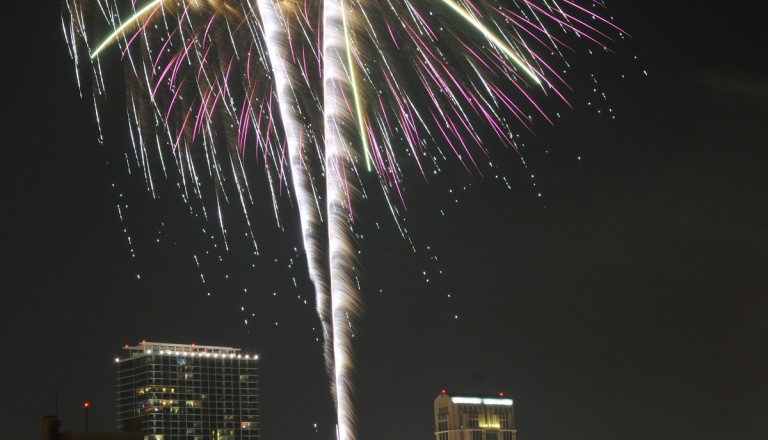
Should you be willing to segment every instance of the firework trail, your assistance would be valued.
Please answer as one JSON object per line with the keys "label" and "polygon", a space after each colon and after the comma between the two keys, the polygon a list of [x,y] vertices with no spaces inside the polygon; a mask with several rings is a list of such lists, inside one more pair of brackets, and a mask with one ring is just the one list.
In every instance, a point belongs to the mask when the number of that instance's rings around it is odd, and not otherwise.
{"label": "firework trail", "polygon": [[265,39],[274,76],[277,98],[289,153],[291,176],[298,203],[300,220],[310,277],[315,288],[316,306],[323,331],[323,339],[326,368],[332,381],[332,389],[335,397],[334,350],[332,344],[331,301],[327,273],[324,269],[323,248],[319,239],[324,236],[321,230],[321,212],[313,195],[308,164],[303,161],[302,144],[307,138],[307,131],[302,123],[296,110],[298,103],[293,79],[299,76],[298,70],[294,64],[289,61],[287,42],[288,36],[286,20],[271,0],[259,0],[257,4],[264,25]]}
{"label": "firework trail", "polygon": [[352,134],[344,127],[355,127],[355,120],[345,94],[350,88],[350,65],[345,63],[348,51],[346,23],[342,0],[325,0],[323,7],[323,63],[324,116],[326,187],[326,200],[328,224],[329,264],[333,336],[334,372],[339,439],[354,439],[354,415],[351,397],[353,389],[350,374],[353,363],[351,322],[358,318],[361,305],[354,281],[354,251],[352,247],[352,232],[350,222],[352,218],[352,208],[350,200],[358,196],[354,181],[345,177],[354,172],[355,153]]}
{"label": "firework trail", "polygon": [[274,218],[280,226],[279,197],[295,198],[318,315],[322,324],[325,355],[342,440],[354,440],[352,325],[360,318],[362,303],[357,285],[354,236],[355,204],[367,196],[363,175],[369,172],[376,178],[401,234],[406,235],[399,222],[407,201],[404,185],[410,167],[425,180],[452,157],[471,173],[481,174],[480,161],[491,153],[487,133],[497,145],[517,151],[516,128],[531,130],[536,121],[552,122],[540,100],[552,98],[568,106],[569,87],[561,73],[569,67],[564,53],[575,52],[575,42],[608,51],[607,45],[626,34],[604,17],[608,10],[598,1],[588,7],[566,0],[63,0],[63,25],[82,90],[81,72],[88,72],[97,120],[107,98],[106,72],[121,59],[124,71],[126,112],[133,146],[133,159],[141,166],[149,190],[154,193],[156,179],[170,177],[169,160],[176,168],[185,200],[207,214],[212,198],[225,245],[227,240],[223,206],[238,202],[250,229],[255,193],[251,191],[253,168],[261,168],[269,187]]}

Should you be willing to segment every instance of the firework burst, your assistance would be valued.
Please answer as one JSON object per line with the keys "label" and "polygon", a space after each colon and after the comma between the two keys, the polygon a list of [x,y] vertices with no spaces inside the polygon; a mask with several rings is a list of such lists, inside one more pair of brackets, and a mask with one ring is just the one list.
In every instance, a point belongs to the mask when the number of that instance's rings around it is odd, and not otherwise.
{"label": "firework burst", "polygon": [[445,160],[455,159],[470,173],[480,173],[479,160],[489,154],[487,133],[494,143],[517,151],[516,129],[530,130],[537,120],[552,121],[538,101],[552,97],[568,105],[569,88],[562,74],[571,45],[586,44],[605,50],[612,40],[625,34],[602,15],[608,12],[600,2],[584,6],[569,0],[322,0],[64,0],[63,26],[79,75],[87,72],[98,119],[107,94],[102,62],[117,62],[118,55],[124,67],[125,99],[135,160],[141,165],[149,191],[154,191],[157,174],[168,176],[168,161],[178,173],[186,199],[206,212],[213,205],[226,243],[227,237],[221,206],[238,203],[250,228],[253,199],[250,168],[260,167],[270,186],[275,220],[281,222],[277,200],[283,195],[295,201],[324,338],[325,354],[342,440],[355,439],[351,373],[355,361],[352,348],[353,326],[363,307],[357,287],[354,237],[355,205],[366,196],[363,173],[374,174],[396,222],[407,203],[403,185],[413,164],[423,179],[440,169]]}

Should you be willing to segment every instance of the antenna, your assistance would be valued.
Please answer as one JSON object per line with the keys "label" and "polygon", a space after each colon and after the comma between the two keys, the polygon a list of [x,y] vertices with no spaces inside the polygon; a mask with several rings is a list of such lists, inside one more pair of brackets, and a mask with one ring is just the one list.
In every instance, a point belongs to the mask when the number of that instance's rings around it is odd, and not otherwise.
{"label": "antenna", "polygon": [[85,414],[85,432],[88,432],[88,410],[90,405],[87,401],[83,403],[83,406]]}

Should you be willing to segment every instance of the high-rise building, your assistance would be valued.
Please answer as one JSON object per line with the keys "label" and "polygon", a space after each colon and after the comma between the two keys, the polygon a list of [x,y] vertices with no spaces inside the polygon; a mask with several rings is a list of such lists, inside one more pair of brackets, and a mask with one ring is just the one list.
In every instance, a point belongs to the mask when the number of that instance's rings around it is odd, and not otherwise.
{"label": "high-rise building", "polygon": [[444,391],[434,399],[435,435],[435,440],[516,440],[516,432],[512,398],[504,398],[502,394],[494,396],[482,396],[452,395]]}
{"label": "high-rise building", "polygon": [[256,440],[259,436],[258,388],[256,355],[243,354],[239,348],[149,342],[143,341],[139,345],[123,347],[126,356],[115,359],[117,370],[116,386],[117,396],[116,409],[118,429],[144,432],[144,440]]}

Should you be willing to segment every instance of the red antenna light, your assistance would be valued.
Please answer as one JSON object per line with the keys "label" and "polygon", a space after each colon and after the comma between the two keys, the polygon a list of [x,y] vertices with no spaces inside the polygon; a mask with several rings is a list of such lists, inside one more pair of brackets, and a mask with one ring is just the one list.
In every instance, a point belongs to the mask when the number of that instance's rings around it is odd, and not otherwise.
{"label": "red antenna light", "polygon": [[504,393],[503,392],[499,392],[499,397],[503,397],[504,395]]}
{"label": "red antenna light", "polygon": [[445,394],[448,392],[444,389],[442,389],[441,392],[441,394]]}
{"label": "red antenna light", "polygon": [[88,408],[89,406],[89,402],[84,402],[83,405],[84,408]]}

